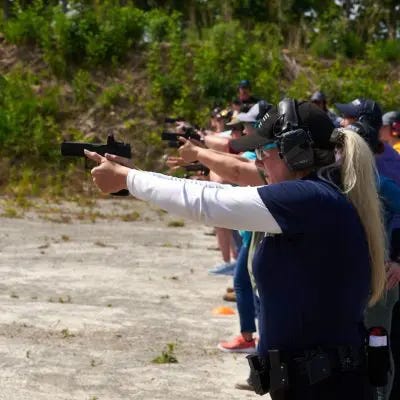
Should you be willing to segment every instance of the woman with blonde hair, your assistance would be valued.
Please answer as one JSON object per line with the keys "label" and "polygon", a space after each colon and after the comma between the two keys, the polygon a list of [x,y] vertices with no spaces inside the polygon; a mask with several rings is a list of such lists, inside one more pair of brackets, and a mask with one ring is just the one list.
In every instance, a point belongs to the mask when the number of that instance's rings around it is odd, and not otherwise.
{"label": "woman with blonde hair", "polygon": [[273,400],[303,400],[312,399],[339,400],[372,399],[373,390],[367,378],[364,345],[367,334],[363,322],[363,314],[368,302],[372,305],[381,297],[385,284],[384,257],[384,237],[376,185],[373,157],[364,140],[352,131],[342,130],[332,137],[333,126],[329,118],[324,112],[308,102],[299,103],[291,99],[285,99],[264,117],[262,124],[255,134],[241,138],[234,145],[238,151],[256,149],[257,156],[264,166],[270,185],[257,187],[240,187],[172,178],[163,175],[129,169],[114,163],[95,153],[87,152],[87,156],[100,164],[92,170],[93,180],[103,192],[114,192],[126,187],[136,197],[150,202],[173,213],[209,224],[226,228],[265,232],[254,258],[253,270],[260,298],[260,338],[257,359],[250,359],[253,370],[255,389],[260,394],[269,392]]}

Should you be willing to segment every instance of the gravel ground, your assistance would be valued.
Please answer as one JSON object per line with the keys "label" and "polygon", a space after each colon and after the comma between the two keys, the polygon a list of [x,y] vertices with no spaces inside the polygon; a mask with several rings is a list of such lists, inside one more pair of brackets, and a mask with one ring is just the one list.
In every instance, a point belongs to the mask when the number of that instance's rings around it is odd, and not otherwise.
{"label": "gravel ground", "polygon": [[[248,369],[244,355],[224,354],[215,348],[219,340],[229,338],[238,333],[237,316],[215,316],[211,310],[222,305],[233,306],[222,301],[222,294],[232,283],[228,277],[209,277],[206,270],[220,261],[219,252],[215,251],[215,237],[204,235],[210,228],[186,221],[181,221],[132,199],[104,199],[93,202],[49,205],[42,201],[31,201],[30,208],[20,209],[4,199],[0,202],[0,273],[0,400],[35,400],[200,399],[204,400],[228,398],[232,400],[257,397],[254,393],[235,390],[233,385],[246,377]],[[151,361],[166,350],[169,343],[179,363],[156,364]]]}

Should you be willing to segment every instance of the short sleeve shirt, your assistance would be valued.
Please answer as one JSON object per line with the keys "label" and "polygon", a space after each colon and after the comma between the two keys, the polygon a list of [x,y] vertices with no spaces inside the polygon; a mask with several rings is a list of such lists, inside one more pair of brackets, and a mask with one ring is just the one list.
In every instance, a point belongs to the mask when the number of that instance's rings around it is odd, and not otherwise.
{"label": "short sleeve shirt", "polygon": [[260,297],[260,336],[259,351],[261,355],[266,355],[268,350],[274,348],[285,350],[304,350],[321,346],[352,345],[359,346],[364,339],[363,314],[368,299],[370,287],[370,267],[368,246],[362,224],[354,207],[336,187],[316,177],[311,176],[301,180],[289,181],[258,188],[260,197],[282,229],[282,234],[267,235],[255,254],[253,265],[253,271]]}

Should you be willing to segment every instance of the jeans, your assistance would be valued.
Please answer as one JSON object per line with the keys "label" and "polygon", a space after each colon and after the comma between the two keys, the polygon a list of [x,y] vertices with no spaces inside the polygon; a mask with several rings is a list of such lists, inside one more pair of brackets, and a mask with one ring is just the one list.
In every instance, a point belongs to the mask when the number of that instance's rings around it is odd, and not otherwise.
{"label": "jeans", "polygon": [[247,267],[247,261],[249,249],[248,246],[242,245],[239,252],[236,262],[236,266],[234,274],[234,287],[236,295],[236,300],[240,323],[240,332],[256,332],[255,317],[255,312],[253,291]]}
{"label": "jeans", "polygon": [[242,245],[242,239],[238,231],[236,230],[232,230],[232,234],[233,240],[235,244],[236,248],[236,250],[239,254],[240,249]]}

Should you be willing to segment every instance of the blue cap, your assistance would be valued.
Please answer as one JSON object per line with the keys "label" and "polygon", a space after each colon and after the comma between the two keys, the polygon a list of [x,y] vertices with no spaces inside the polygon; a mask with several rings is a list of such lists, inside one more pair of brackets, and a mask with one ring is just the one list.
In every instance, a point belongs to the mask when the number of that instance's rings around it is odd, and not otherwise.
{"label": "blue cap", "polygon": [[335,105],[342,115],[346,117],[350,117],[355,118],[359,120],[365,120],[369,122],[373,127],[378,128],[382,125],[382,111],[379,105],[375,101],[368,99],[361,98],[357,98],[351,102],[343,104],[341,103],[336,103]]}

